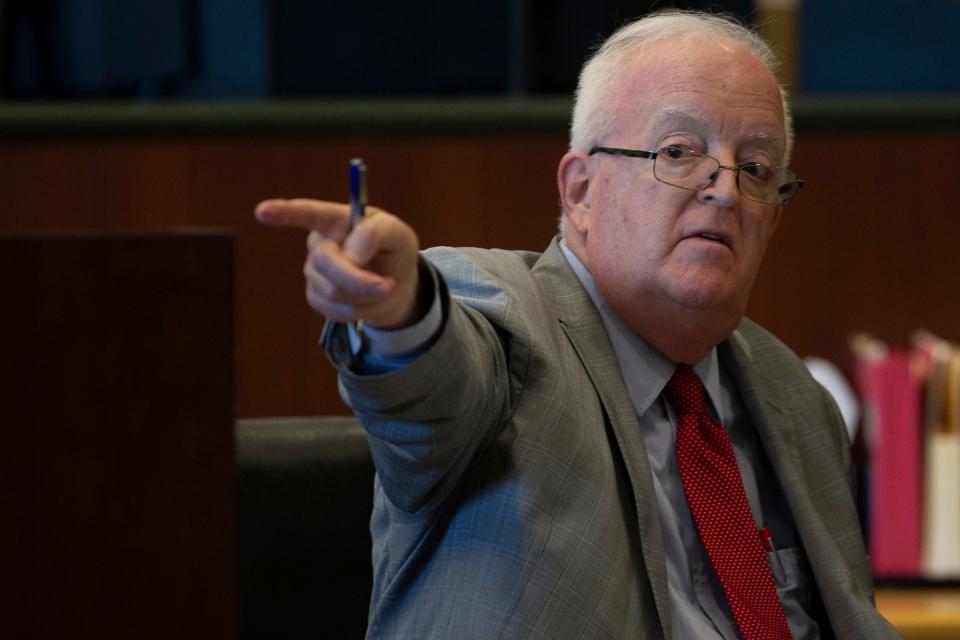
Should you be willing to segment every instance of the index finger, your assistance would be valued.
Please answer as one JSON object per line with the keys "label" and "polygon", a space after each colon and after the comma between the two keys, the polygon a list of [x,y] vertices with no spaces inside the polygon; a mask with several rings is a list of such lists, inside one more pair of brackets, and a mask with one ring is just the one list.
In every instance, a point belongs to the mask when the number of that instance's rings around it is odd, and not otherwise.
{"label": "index finger", "polygon": [[350,223],[350,210],[348,205],[332,202],[307,199],[271,199],[260,202],[255,209],[255,216],[259,222],[270,225],[292,227],[315,231],[326,237],[340,241],[349,233]]}

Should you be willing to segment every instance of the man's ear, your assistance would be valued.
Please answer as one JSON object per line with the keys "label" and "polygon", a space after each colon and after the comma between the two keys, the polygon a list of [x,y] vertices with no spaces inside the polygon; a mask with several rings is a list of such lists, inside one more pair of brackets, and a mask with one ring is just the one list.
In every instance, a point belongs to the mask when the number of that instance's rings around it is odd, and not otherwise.
{"label": "man's ear", "polygon": [[571,151],[564,155],[559,163],[557,176],[558,186],[563,211],[568,227],[581,235],[585,234],[589,226],[591,205],[590,174],[590,156],[584,153]]}

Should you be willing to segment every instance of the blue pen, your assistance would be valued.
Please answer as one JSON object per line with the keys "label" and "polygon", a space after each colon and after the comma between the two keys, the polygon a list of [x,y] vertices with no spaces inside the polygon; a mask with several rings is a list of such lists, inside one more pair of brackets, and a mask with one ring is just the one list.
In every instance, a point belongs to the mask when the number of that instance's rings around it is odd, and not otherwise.
{"label": "blue pen", "polygon": [[355,158],[350,161],[349,174],[349,193],[351,213],[351,221],[350,228],[353,229],[358,225],[365,212],[367,194],[366,183],[366,167],[362,159]]}

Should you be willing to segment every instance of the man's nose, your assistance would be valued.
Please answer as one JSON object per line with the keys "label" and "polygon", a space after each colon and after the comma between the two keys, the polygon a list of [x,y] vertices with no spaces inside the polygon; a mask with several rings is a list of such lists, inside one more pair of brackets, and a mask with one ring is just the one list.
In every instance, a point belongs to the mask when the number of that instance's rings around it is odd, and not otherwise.
{"label": "man's nose", "polygon": [[722,165],[711,175],[709,184],[699,192],[705,201],[723,206],[732,206],[737,202],[740,196],[738,184],[739,168],[735,166],[726,166]]}

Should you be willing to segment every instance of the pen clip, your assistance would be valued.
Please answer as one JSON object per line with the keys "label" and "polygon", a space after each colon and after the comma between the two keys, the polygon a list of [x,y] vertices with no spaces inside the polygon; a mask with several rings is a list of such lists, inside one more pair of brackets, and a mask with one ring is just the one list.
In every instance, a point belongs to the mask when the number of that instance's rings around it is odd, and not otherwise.
{"label": "pen clip", "polygon": [[764,527],[758,530],[758,531],[764,550],[768,552],[775,552],[773,540],[768,528]]}
{"label": "pen clip", "polygon": [[775,567],[775,580],[785,580],[785,574],[783,565],[778,552],[775,547],[773,539],[768,528],[764,527],[758,530],[762,546],[766,552],[772,556],[772,562]]}

